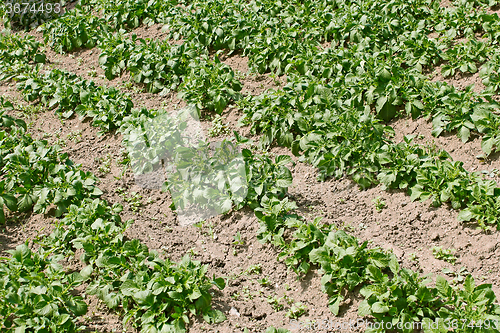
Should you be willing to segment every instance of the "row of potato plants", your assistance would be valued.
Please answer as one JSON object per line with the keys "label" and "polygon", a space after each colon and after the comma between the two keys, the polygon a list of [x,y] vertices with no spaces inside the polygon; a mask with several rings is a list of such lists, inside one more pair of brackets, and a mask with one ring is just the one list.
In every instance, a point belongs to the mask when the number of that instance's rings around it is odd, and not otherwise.
{"label": "row of potato plants", "polygon": [[194,43],[184,43],[180,45],[172,45],[165,41],[143,40],[134,35],[129,38],[120,33],[113,35],[109,34],[101,39],[98,44],[100,50],[99,63],[106,76],[110,80],[119,75],[125,70],[130,72],[132,80],[136,83],[144,85],[149,92],[164,94],[177,90],[179,91],[179,97],[185,99],[188,103],[196,105],[200,110],[204,109],[220,113],[228,104],[240,98],[242,85],[231,68],[220,61],[217,56],[210,58],[207,51],[199,48]]}
{"label": "row of potato plants", "polygon": [[[463,319],[467,321],[496,320],[499,313],[498,306],[494,304],[496,298],[488,285],[475,286],[472,277],[468,277],[464,289],[453,289],[443,278],[438,278],[435,288],[427,287],[421,277],[414,273],[400,268],[394,256],[379,249],[367,249],[367,243],[359,244],[358,240],[331,226],[319,225],[319,218],[310,224],[292,212],[296,205],[285,197],[287,187],[291,184],[290,173],[285,166],[292,160],[282,155],[273,161],[268,157],[246,150],[244,154],[250,188],[246,203],[254,209],[262,224],[257,237],[264,242],[269,241],[282,248],[283,252],[280,256],[299,272],[306,273],[312,265],[319,265],[325,274],[322,280],[326,292],[331,296],[330,308],[337,314],[344,290],[361,286],[366,299],[362,304],[360,315],[372,315],[377,321],[406,322],[417,320],[430,322],[441,319],[438,332],[445,331],[446,320]],[[126,273],[123,279],[132,279],[124,286],[115,279],[114,270],[125,272],[137,270],[142,264],[133,262],[128,253],[146,256],[145,248],[136,241],[124,245],[121,232],[116,232],[119,216],[108,217],[121,209],[117,207],[99,208],[100,201],[95,200],[80,207],[70,205],[70,211],[53,235],[46,242],[52,246],[56,244],[63,252],[81,248],[85,249],[84,262],[90,264],[83,270],[84,276],[98,270],[107,282],[91,284],[96,292],[111,306],[134,300],[137,307],[128,318],[136,318],[135,313],[141,314],[142,324],[149,324],[150,313],[144,317],[147,307],[153,296],[141,288],[145,283],[152,288],[147,279],[137,280]],[[114,127],[123,125],[125,133],[129,124],[140,124],[145,115],[155,113],[142,111],[134,118],[134,111],[125,122],[116,123]],[[114,246],[107,252],[99,252],[97,244],[117,244],[120,249],[113,253]],[[60,100],[71,100],[71,90],[62,90]],[[284,231],[296,228],[291,240]],[[99,293],[99,285],[108,287],[107,292]],[[374,117],[367,116],[366,122],[377,121]],[[483,325],[481,329],[486,332],[493,331]],[[462,327],[464,332],[471,331],[470,327]],[[153,262],[156,256],[149,254]],[[221,284],[221,280],[213,280],[217,284]]]}

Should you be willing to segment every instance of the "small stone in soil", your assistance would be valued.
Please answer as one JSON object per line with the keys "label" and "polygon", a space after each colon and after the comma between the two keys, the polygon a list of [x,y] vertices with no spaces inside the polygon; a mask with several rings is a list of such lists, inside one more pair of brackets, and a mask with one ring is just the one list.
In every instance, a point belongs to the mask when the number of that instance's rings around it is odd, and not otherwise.
{"label": "small stone in soil", "polygon": [[229,312],[229,315],[233,316],[240,317],[240,313],[238,312],[236,308],[232,307],[231,308]]}

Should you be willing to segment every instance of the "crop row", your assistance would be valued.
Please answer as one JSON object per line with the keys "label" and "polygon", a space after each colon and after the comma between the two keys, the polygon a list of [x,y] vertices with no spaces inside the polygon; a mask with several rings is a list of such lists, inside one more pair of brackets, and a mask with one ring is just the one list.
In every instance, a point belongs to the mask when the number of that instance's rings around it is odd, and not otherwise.
{"label": "crop row", "polygon": [[106,77],[110,80],[119,75],[125,70],[130,72],[132,80],[136,83],[145,85],[149,92],[164,94],[174,90],[179,90],[179,97],[196,106],[200,109],[205,109],[220,113],[229,103],[239,99],[242,85],[231,68],[220,62],[217,56],[213,60],[208,56],[208,52],[191,43],[186,43],[179,45],[171,45],[165,41],[147,41],[143,39],[137,39],[136,34],[129,39],[120,34],[108,35],[99,41],[98,46],[101,50],[99,61],[100,66],[104,69]]}
{"label": "crop row", "polygon": [[[288,86],[278,92],[272,91],[253,98],[252,110],[244,109],[254,130],[260,130],[266,134],[263,139],[267,145],[277,139],[279,144],[290,145],[294,137],[288,130],[286,124],[280,124],[281,128],[273,128],[276,118],[298,117],[297,113],[287,115],[282,111],[269,115],[269,100],[279,100],[277,107],[290,108],[302,110],[311,106],[321,108],[331,107],[332,101],[339,100],[348,107],[364,107],[364,111],[373,109],[379,118],[387,121],[398,115],[402,115],[403,104],[406,116],[433,118],[433,135],[438,136],[444,132],[455,132],[464,143],[477,134],[482,136],[482,147],[486,157],[500,147],[498,104],[492,97],[496,92],[495,86],[490,84],[491,89],[476,93],[470,85],[463,92],[446,83],[431,82],[415,68],[403,70],[408,62],[400,56],[394,56],[390,50],[382,50],[375,55],[361,50],[330,49],[310,57],[294,60],[288,81]],[[100,44],[101,51],[100,63],[109,80],[126,69],[130,71],[135,82],[145,83],[150,92],[167,92],[180,86],[180,96],[199,107],[220,112],[230,101],[240,99],[241,83],[235,79],[232,70],[218,61],[198,60],[200,50],[193,44],[185,43],[179,46],[171,46],[166,42],[146,42],[142,40],[138,46],[134,36],[130,39],[119,36],[101,39]],[[497,62],[498,55],[494,53],[491,61],[487,63],[490,76],[485,75],[485,81],[494,82],[499,68]],[[254,113],[263,114],[262,118],[253,119]],[[312,100],[310,104],[296,101],[306,99]],[[484,66],[482,74],[488,70]],[[215,106],[208,101],[219,104]]]}
{"label": "crop row", "polygon": [[[448,201],[457,210],[465,209],[458,216],[462,220],[476,219],[483,228],[490,224],[498,225],[498,216],[496,212],[499,201],[499,189],[494,181],[483,180],[480,173],[471,173],[464,169],[462,162],[454,162],[448,153],[420,145],[413,144],[411,135],[402,142],[396,143],[390,139],[394,132],[392,128],[387,126],[364,106],[359,104],[354,100],[349,100],[343,103],[337,99],[336,88],[318,83],[304,82],[297,80],[280,90],[245,99],[240,104],[246,114],[245,123],[251,125],[254,131],[263,133],[261,144],[267,146],[275,140],[282,145],[291,147],[294,154],[300,156],[300,160],[308,162],[319,168],[321,180],[331,176],[338,177],[349,175],[364,189],[380,182],[387,188],[396,188],[409,190],[412,200],[419,199],[423,201],[430,198],[434,206],[439,206]],[[491,124],[497,117],[487,109],[478,108],[474,114],[477,124]]]}

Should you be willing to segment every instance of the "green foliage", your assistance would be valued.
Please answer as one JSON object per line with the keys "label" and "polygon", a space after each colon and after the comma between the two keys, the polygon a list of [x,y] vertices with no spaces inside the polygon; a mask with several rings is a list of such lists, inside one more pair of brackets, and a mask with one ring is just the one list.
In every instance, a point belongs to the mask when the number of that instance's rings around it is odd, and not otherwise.
{"label": "green foliage", "polygon": [[184,332],[185,326],[189,321],[187,314],[195,315],[202,314],[207,322],[219,322],[225,319],[224,315],[219,311],[211,310],[211,295],[208,290],[215,284],[222,288],[222,280],[216,280],[210,281],[205,275],[207,268],[185,256],[181,262],[175,265],[170,261],[159,258],[158,254],[149,251],[145,245],[140,244],[138,240],[117,243],[113,248],[104,249],[95,262],[93,273],[98,275],[99,279],[90,284],[88,288],[89,293],[98,295],[109,308],[114,309],[121,304],[126,311],[124,315],[124,324],[129,323],[135,327],[140,327],[142,331],[161,330],[172,330]]}
{"label": "green foliage", "polygon": [[[453,162],[447,153],[412,144],[410,137],[397,144],[390,140],[394,130],[385,124],[396,116],[431,117],[435,136],[454,131],[464,143],[474,135],[482,136],[482,148],[486,156],[499,149],[498,104],[494,102],[496,61],[495,56],[479,71],[489,90],[477,94],[471,86],[460,92],[448,84],[429,82],[422,74],[443,59],[443,75],[476,72],[500,40],[500,20],[485,9],[495,1],[455,1],[453,6],[442,9],[437,1],[418,0],[406,1],[276,1],[250,2],[205,0],[184,2],[123,2],[119,4],[93,0],[81,3],[87,11],[93,5],[118,29],[162,21],[172,37],[186,41],[180,46],[109,35],[101,20],[77,11],[44,27],[44,36],[59,52],[94,45],[98,38],[103,52],[99,61],[109,79],[129,70],[135,83],[144,84],[148,91],[166,93],[176,89],[197,107],[220,111],[230,102],[238,99],[239,84],[230,70],[216,59],[200,57],[218,49],[237,50],[248,57],[251,71],[287,74],[286,86],[238,102],[253,133],[263,133],[262,148],[276,143],[292,148],[292,153],[320,169],[320,178],[349,176],[364,189],[380,182],[386,187],[408,189],[412,199],[429,200],[437,206],[447,202],[460,211],[459,220],[477,221],[480,227],[499,226],[500,194],[496,183],[466,171],[461,163]],[[362,316],[370,315],[375,321],[393,323],[498,320],[500,312],[490,285],[475,286],[472,276],[467,277],[463,288],[453,288],[439,276],[431,289],[419,274],[400,268],[394,256],[331,227],[319,224],[319,219],[309,223],[295,213],[296,205],[285,195],[292,182],[288,156],[271,157],[242,150],[249,194],[241,195],[239,208],[245,203],[254,209],[260,225],[257,239],[277,245],[285,262],[299,273],[305,273],[314,265],[321,267],[323,288],[330,297],[329,307],[336,315],[347,292],[360,288],[365,299],[358,310]],[[224,286],[222,279],[206,279],[206,268],[186,257],[177,265],[163,259],[136,240],[124,240],[123,233],[125,226],[116,215],[119,207],[107,208],[103,202],[85,200],[92,188],[66,189],[67,183],[52,181],[67,191],[59,195],[64,205],[77,202],[56,229],[47,246],[70,252],[82,248],[87,265],[82,275],[91,278],[89,292],[97,294],[109,307],[123,312],[125,321],[144,331],[184,329],[190,314],[203,314],[209,323],[223,319],[221,314],[210,310],[210,285]],[[68,117],[75,113],[94,118],[95,124],[106,130],[122,126],[126,143],[134,146],[144,141],[144,132],[138,128],[160,113],[152,110],[134,110],[127,96],[60,72],[40,76],[35,65],[33,74],[19,77],[19,87],[30,102],[38,100]],[[54,156],[59,150],[46,148],[47,143],[35,144],[25,133],[22,125],[5,116],[1,118],[6,129],[0,132],[0,163],[19,186],[18,173],[34,177],[46,176],[85,183],[91,176],[79,173],[54,175],[50,166],[68,158]],[[176,157],[183,162],[196,160],[195,170],[203,169],[204,162],[217,169],[228,160],[211,157],[206,143],[179,151]],[[149,172],[157,166],[172,140],[159,136],[150,138],[145,164],[132,166]],[[0,194],[6,208],[33,205],[34,198],[30,192],[20,194],[14,207],[8,180],[3,183]],[[166,184],[188,193],[181,200],[206,199],[214,193],[196,192],[182,184],[180,176]],[[167,121],[163,124],[172,138],[181,138],[182,129]],[[2,69],[16,73],[33,69],[18,59],[19,64]],[[26,168],[23,161],[33,155],[37,163]],[[475,327],[457,327],[456,331],[477,331]],[[181,164],[184,173],[189,174],[188,164]],[[474,38],[478,33],[485,33],[481,41]],[[208,175],[201,183],[215,181]],[[435,332],[446,332],[442,325]],[[465,41],[453,44],[458,37]],[[224,204],[224,212],[232,207]]]}
{"label": "green foliage", "polygon": [[27,35],[23,37],[8,31],[0,33],[0,60],[3,62],[12,62],[19,61],[26,62],[45,63],[45,55],[41,54],[39,49],[41,45],[33,36]]}
{"label": "green foliage", "polygon": [[113,35],[109,34],[98,41],[98,46],[101,51],[99,58],[99,64],[104,71],[107,79],[110,80],[114,79],[116,76],[120,76],[125,69],[126,71],[128,60],[131,58],[132,54],[136,52],[136,46],[137,37],[134,33],[130,38],[123,38],[119,32]]}
{"label": "green foliage", "polygon": [[479,72],[481,78],[483,83],[487,88],[488,90],[493,92],[498,93],[500,88],[500,54],[497,52],[495,52],[490,55],[489,60],[484,63]]}
{"label": "green foliage", "polygon": [[[110,206],[104,201],[87,199],[103,194],[94,184],[96,179],[89,173],[85,173],[72,165],[65,154],[60,154],[58,146],[48,146],[47,141],[34,141],[24,132],[25,124],[3,115],[0,119],[6,129],[0,132],[1,162],[2,172],[5,176],[0,185],[0,199],[10,210],[26,210],[34,206],[34,212],[43,212],[52,203],[57,206],[56,214],[66,213],[63,219],[59,220],[52,234],[39,240],[42,255],[33,253],[26,246],[11,252],[12,258],[0,265],[0,284],[4,295],[1,299],[10,299],[0,310],[8,321],[4,324],[17,330],[53,331],[58,330],[73,332],[81,329],[76,326],[77,317],[86,313],[86,305],[80,296],[72,296],[73,288],[90,278],[88,292],[98,295],[109,308],[123,308],[124,320],[145,331],[174,329],[182,332],[189,321],[188,314],[203,316],[207,322],[214,323],[225,319],[221,311],[211,310],[211,286],[224,287],[224,281],[215,277],[211,280],[206,277],[207,267],[186,257],[178,264],[162,259],[137,240],[124,240],[124,231],[131,222],[122,223],[118,214],[123,208],[119,205]],[[57,256],[47,259],[49,253],[70,255],[79,249],[83,249],[82,261],[87,264],[80,274],[65,275],[62,267],[54,263],[64,256]],[[3,108],[12,107],[2,99]],[[3,210],[1,215],[3,223],[5,219]],[[19,273],[23,278],[12,276]]]}
{"label": "green foliage", "polygon": [[306,223],[297,219],[290,218],[287,222],[287,226],[296,228],[293,237],[289,243],[282,243],[286,244],[282,251],[277,258],[284,259],[285,264],[293,269],[298,274],[307,274],[311,267],[309,256],[312,251],[324,246],[328,234],[334,227],[330,225],[320,225],[321,218],[317,217],[310,223]]}
{"label": "green foliage", "polygon": [[[0,198],[1,202],[0,209],[5,205],[12,211],[27,211],[32,209],[36,213],[46,213],[49,206],[53,204],[56,206],[55,215],[59,216],[64,213],[69,205],[88,197],[97,197],[103,193],[95,185],[96,179],[91,173],[82,171],[79,166],[73,165],[66,153],[61,153],[58,146],[49,145],[46,140],[34,140],[25,131],[26,125],[18,120],[14,120],[9,117],[3,117],[3,126],[11,127],[0,131],[1,160],[0,167],[4,176],[0,184]],[[2,209],[0,217],[0,223],[5,223],[5,215]]]}
{"label": "green foliage", "polygon": [[331,231],[328,235],[324,245],[310,252],[310,261],[319,265],[324,274],[321,280],[323,290],[330,296],[329,305],[330,310],[336,315],[339,313],[340,305],[344,298],[344,289],[352,291],[354,288],[367,282],[369,278],[369,267],[374,267],[379,269],[387,267],[389,263],[389,258],[385,253],[378,249],[367,249],[367,241],[360,245],[355,237],[347,234],[343,231]]}
{"label": "green foliage", "polygon": [[211,137],[217,137],[221,135],[228,134],[229,134],[229,130],[227,126],[223,123],[223,119],[220,115],[216,115],[213,119],[212,122],[212,126],[208,131],[208,135]]}
{"label": "green foliage", "polygon": [[189,66],[187,75],[183,79],[180,89],[179,97],[185,99],[188,103],[195,104],[200,110],[204,109],[221,113],[230,102],[238,100],[240,96],[239,92],[242,88],[242,84],[235,77],[233,70],[228,66],[220,62],[217,56],[214,61],[206,58],[199,59],[193,59]]}
{"label": "green foliage", "polygon": [[167,42],[163,41],[148,41],[138,38],[134,35],[129,39],[120,34],[111,35],[107,34],[99,42],[99,47],[101,50],[101,54],[99,58],[99,64],[105,71],[105,75],[109,80],[120,74],[125,70],[130,71],[133,81],[138,84],[144,84],[149,92],[156,93],[163,95],[177,88],[181,82],[182,78],[187,74],[187,68],[190,62],[195,58],[199,57],[201,50],[193,45],[185,43],[181,45],[171,45]]}
{"label": "green foliage", "polygon": [[132,78],[135,83],[144,84],[149,92],[156,93],[163,95],[178,87],[182,78],[185,74],[187,65],[191,60],[199,55],[199,50],[193,48],[185,44],[178,46],[172,46],[168,43],[164,41],[151,41],[148,43],[140,40],[140,44],[133,50],[127,63],[127,68],[131,73]]}
{"label": "green foliage", "polygon": [[120,126],[121,121],[125,116],[131,112],[133,104],[129,96],[120,92],[119,90],[113,87],[109,88],[100,86],[96,86],[94,82],[85,80],[69,72],[54,69],[43,74],[35,71],[30,73],[26,73],[17,77],[17,89],[21,91],[27,101],[39,101],[50,108],[57,107],[56,112],[61,113],[64,118],[70,118],[75,112],[82,118],[90,117],[94,126],[100,127],[104,133]]}
{"label": "green foliage", "polygon": [[442,67],[441,72],[444,77],[454,76],[458,69],[462,73],[476,73],[478,70],[478,64],[482,64],[486,61],[489,51],[486,43],[484,43],[475,39],[469,39],[465,42],[462,42],[447,50],[443,55],[443,59],[447,61]]}
{"label": "green foliage", "polygon": [[83,47],[88,48],[93,48],[97,43],[100,36],[106,33],[109,28],[103,19],[88,14],[77,6],[77,8],[54,20],[47,22],[40,28],[43,33],[44,41],[55,51],[59,53],[71,52]]}
{"label": "green foliage", "polygon": [[4,31],[0,33],[0,81],[13,79],[12,78],[31,69],[29,64],[34,63],[45,63],[46,56],[40,51],[40,43],[36,41],[34,37],[27,35],[23,37],[8,31]]}
{"label": "green foliage", "polygon": [[423,163],[421,168],[417,172],[417,184],[410,188],[411,196],[411,200],[419,199],[423,201],[431,199],[433,207],[437,207],[446,202],[451,202],[452,207],[456,209],[462,208],[465,204],[470,195],[470,179],[463,166],[463,162],[451,162],[446,160],[434,159],[427,162]]}
{"label": "green foliage", "polygon": [[499,213],[500,203],[500,192],[497,187],[495,182],[491,181],[485,181],[477,178],[477,184],[472,185],[471,198],[466,208],[459,213],[458,218],[461,221],[467,221],[476,220],[480,227],[484,229],[489,229],[491,225],[496,225],[497,230],[499,226],[498,222],[500,217]]}
{"label": "green foliage", "polygon": [[[413,325],[408,329],[408,323],[418,322],[422,322],[424,317],[433,319],[437,317],[437,312],[442,306],[442,302],[436,294],[435,290],[429,288],[425,285],[430,282],[421,277],[416,273],[405,269],[401,269],[394,256],[389,263],[390,270],[394,276],[390,278],[377,267],[373,266],[368,266],[370,284],[362,288],[360,292],[365,298],[358,308],[358,312],[360,316],[372,315],[378,322],[385,323],[390,322],[395,326],[400,325],[400,332],[413,332]],[[384,330],[366,330],[372,332],[381,332]]]}
{"label": "green foliage", "polygon": [[[489,284],[476,285],[474,279],[469,274],[465,280],[463,289],[458,289],[452,288],[444,278],[440,277],[436,278],[436,289],[440,298],[444,300],[445,306],[440,307],[439,315],[446,326],[456,328],[455,332],[494,332],[498,330],[498,321],[500,318],[500,307],[495,302],[496,298]],[[443,332],[443,329],[439,329],[433,332]]]}
{"label": "green foliage", "polygon": [[223,314],[210,308],[211,296],[209,289],[214,285],[222,289],[225,282],[221,279],[209,280],[205,275],[207,267],[186,257],[177,265],[167,259],[161,259],[157,253],[150,250],[136,239],[126,240],[123,233],[132,221],[122,223],[119,214],[123,208],[116,203],[112,208],[104,200],[85,200],[78,206],[73,204],[64,218],[58,223],[54,232],[49,236],[40,240],[42,246],[58,253],[73,253],[79,249],[83,249],[82,261],[88,265],[81,272],[91,280],[87,289],[88,293],[97,295],[110,309],[120,310],[124,318],[124,324],[129,323],[133,326],[145,330],[175,329],[183,332],[188,321],[188,314],[202,314],[207,322],[217,322],[224,319]]}
{"label": "green foliage", "polygon": [[83,0],[78,3],[84,10],[88,11],[95,10],[109,26],[113,30],[117,30],[122,29],[131,30],[142,25],[151,25],[158,22],[158,18],[161,14],[170,12],[182,1],[172,0],[162,0],[158,1],[140,0],[129,0],[117,2],[111,2],[104,0]]}
{"label": "green foliage", "polygon": [[36,252],[29,249],[27,245],[19,245],[16,249],[7,251],[12,257],[0,260],[0,296],[3,301],[0,304],[0,313],[3,319],[2,328],[9,331],[22,332],[78,332],[83,330],[78,321],[78,317],[84,315],[87,311],[87,305],[81,296],[75,296],[75,288],[82,284],[87,278],[77,272],[69,273],[64,270],[62,265],[58,263],[63,256],[51,256],[49,252],[40,251]]}
{"label": "green foliage", "polygon": [[154,2],[147,0],[132,0],[116,2],[103,1],[99,0],[93,8],[101,13],[103,20],[109,24],[113,30],[124,29],[131,30],[143,25],[151,25],[155,23],[159,13],[170,10],[173,7],[177,5],[179,1],[175,0],[168,0],[154,1]]}
{"label": "green foliage", "polygon": [[376,212],[381,212],[383,209],[387,207],[386,203],[379,195],[378,197],[372,200],[372,202],[374,203],[375,209],[378,211]]}

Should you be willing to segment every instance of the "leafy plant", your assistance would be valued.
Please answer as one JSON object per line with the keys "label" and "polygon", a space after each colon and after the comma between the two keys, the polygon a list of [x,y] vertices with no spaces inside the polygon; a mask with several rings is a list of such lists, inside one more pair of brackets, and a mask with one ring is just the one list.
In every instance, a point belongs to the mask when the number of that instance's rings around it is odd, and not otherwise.
{"label": "leafy plant", "polygon": [[390,258],[383,252],[379,249],[367,249],[368,242],[359,244],[357,239],[343,231],[330,231],[324,245],[310,252],[310,261],[319,265],[324,274],[321,280],[323,290],[330,296],[329,305],[330,310],[336,315],[339,313],[340,305],[344,298],[343,293],[345,289],[352,290],[356,287],[365,283],[369,280],[370,276],[369,266],[375,269],[386,268],[389,264]]}
{"label": "leafy plant", "polygon": [[242,239],[240,232],[238,231],[233,237],[234,239],[233,244],[236,245],[244,245],[246,240]]}
{"label": "leafy plant", "polygon": [[255,274],[260,274],[262,273],[262,269],[261,264],[256,264],[248,267],[244,272],[244,274],[250,275]]}
{"label": "leafy plant", "polygon": [[386,202],[382,200],[380,196],[372,200],[373,204],[374,202],[375,209],[378,211],[376,212],[381,212],[383,209],[387,207]]}
{"label": "leafy plant", "polygon": [[488,48],[487,44],[475,39],[468,39],[466,42],[460,43],[446,51],[443,55],[443,59],[448,61],[442,67],[441,72],[444,77],[453,76],[458,69],[463,73],[476,73],[478,69],[477,63],[481,64],[487,60]]}
{"label": "leafy plant", "polygon": [[456,264],[455,263],[457,259],[455,255],[452,253],[456,252],[452,249],[444,249],[441,247],[432,247],[432,252],[435,258],[439,260],[443,260],[452,264]]}
{"label": "leafy plant", "polygon": [[[362,288],[360,292],[365,298],[358,308],[358,315],[363,316],[370,315],[375,317],[378,322],[383,323],[378,327],[386,327],[385,323],[391,322],[394,327],[398,327],[402,332],[411,332],[414,326],[404,324],[415,322],[422,322],[423,318],[436,318],[437,314],[437,310],[441,308],[441,303],[435,292],[425,285],[429,282],[416,273],[405,269],[400,268],[395,258],[392,258],[389,266],[394,277],[390,278],[377,267],[372,265],[368,266],[369,278],[372,283]],[[382,331],[382,329],[374,330],[367,330],[373,332]]]}
{"label": "leafy plant", "polygon": [[282,298],[278,298],[276,294],[275,296],[268,296],[267,301],[276,312],[280,311],[285,307],[280,302]]}
{"label": "leafy plant", "polygon": [[284,259],[285,264],[293,269],[298,274],[307,274],[311,266],[310,263],[309,256],[312,251],[319,248],[325,244],[326,237],[333,228],[333,226],[325,225],[320,225],[321,218],[319,217],[315,218],[313,222],[307,223],[293,218],[288,219],[286,225],[289,227],[295,227],[296,229],[289,243],[284,247],[282,252],[279,254],[278,259]]}
{"label": "leafy plant", "polygon": [[235,77],[233,70],[228,66],[220,62],[217,56],[212,60],[207,58],[195,59],[192,61],[187,69],[187,74],[183,77],[183,82],[179,88],[180,89],[179,98],[185,99],[188,103],[195,104],[199,110],[205,109],[221,113],[227,105],[231,102],[237,101],[240,97],[239,91],[242,89],[242,84]]}
{"label": "leafy plant", "polygon": [[286,316],[289,318],[296,319],[300,317],[306,313],[307,311],[307,306],[304,304],[300,302],[295,302],[292,307],[287,311]]}

